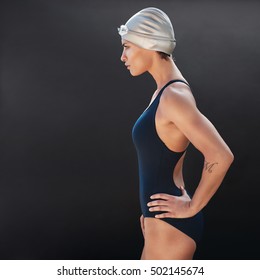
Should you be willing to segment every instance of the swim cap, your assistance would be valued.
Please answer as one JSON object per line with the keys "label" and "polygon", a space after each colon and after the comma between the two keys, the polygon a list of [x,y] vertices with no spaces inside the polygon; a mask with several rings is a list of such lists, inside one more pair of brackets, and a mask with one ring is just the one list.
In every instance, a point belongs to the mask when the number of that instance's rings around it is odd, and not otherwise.
{"label": "swim cap", "polygon": [[122,38],[137,45],[138,46],[145,49],[159,51],[163,52],[169,55],[171,55],[175,47],[176,43],[174,32],[171,22],[169,18],[164,12],[159,9],[152,7],[143,9],[134,15],[127,21],[125,25],[121,25],[118,31]]}

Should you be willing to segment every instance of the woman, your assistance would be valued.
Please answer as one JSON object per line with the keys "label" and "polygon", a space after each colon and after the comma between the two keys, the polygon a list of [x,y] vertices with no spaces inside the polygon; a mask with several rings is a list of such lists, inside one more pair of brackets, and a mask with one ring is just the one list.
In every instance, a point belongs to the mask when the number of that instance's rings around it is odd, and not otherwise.
{"label": "woman", "polygon": [[[132,134],[138,157],[140,185],[140,199],[142,211],[141,223],[144,239],[144,246],[141,259],[192,259],[198,242],[201,237],[203,226],[202,209],[208,202],[217,190],[233,160],[233,154],[209,120],[197,109],[195,101],[188,83],[183,76],[172,59],[172,55],[175,45],[175,39],[172,25],[167,15],[157,8],[146,8],[137,13],[118,29],[122,39],[123,51],[121,58],[131,75],[136,76],[148,71],[155,80],[157,88],[153,95],[149,105],[136,122],[133,128]],[[190,142],[204,155],[205,162],[200,181],[191,199],[185,188],[182,173],[182,167],[187,147]]]}

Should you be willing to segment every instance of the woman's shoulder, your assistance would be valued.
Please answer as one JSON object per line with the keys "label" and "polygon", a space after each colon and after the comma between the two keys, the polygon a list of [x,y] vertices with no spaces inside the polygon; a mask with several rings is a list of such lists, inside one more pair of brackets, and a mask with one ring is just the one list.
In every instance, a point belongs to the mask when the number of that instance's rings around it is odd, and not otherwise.
{"label": "woman's shoulder", "polygon": [[166,107],[178,106],[178,107],[182,105],[196,106],[195,98],[194,97],[188,84],[187,84],[183,82],[174,82],[164,89],[164,90],[161,96],[161,100],[162,106],[168,108]]}
{"label": "woman's shoulder", "polygon": [[196,105],[196,103],[192,93],[188,85],[178,83],[168,86],[162,94],[160,102],[160,110],[161,114],[165,119],[170,121],[174,123],[178,123],[183,125],[191,120],[198,120],[199,113],[200,113]]}

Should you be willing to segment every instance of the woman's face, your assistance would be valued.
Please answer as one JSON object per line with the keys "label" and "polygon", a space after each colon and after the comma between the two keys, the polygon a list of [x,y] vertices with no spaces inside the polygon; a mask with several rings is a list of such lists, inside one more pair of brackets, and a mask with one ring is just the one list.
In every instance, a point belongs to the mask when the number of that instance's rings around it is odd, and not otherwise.
{"label": "woman's face", "polygon": [[125,40],[122,40],[123,51],[121,57],[121,61],[125,63],[125,65],[130,72],[132,76],[137,76],[142,74],[150,69],[152,65],[152,51],[141,48],[130,42]]}

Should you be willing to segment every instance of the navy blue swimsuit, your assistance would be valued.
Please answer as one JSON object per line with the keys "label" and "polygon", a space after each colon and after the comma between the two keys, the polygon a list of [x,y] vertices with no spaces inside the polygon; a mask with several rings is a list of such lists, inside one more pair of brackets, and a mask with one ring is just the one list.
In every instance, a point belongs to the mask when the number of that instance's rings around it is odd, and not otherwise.
{"label": "navy blue swimsuit", "polygon": [[[175,152],[169,149],[159,137],[156,130],[155,123],[155,116],[160,99],[160,97],[166,87],[175,82],[185,82],[181,80],[172,80],[163,87],[150,105],[142,114],[138,119],[133,127],[132,134],[134,144],[137,151],[139,172],[140,198],[141,209],[144,217],[153,217],[157,214],[163,212],[150,212],[147,203],[151,201],[150,196],[157,193],[164,193],[176,196],[181,196],[182,192],[175,184],[173,180],[173,172],[176,165],[184,153],[186,151],[180,152]],[[201,238],[203,227],[203,220],[202,213],[200,212],[194,216],[189,218],[165,218],[161,219],[178,229],[189,236],[197,243]]]}

